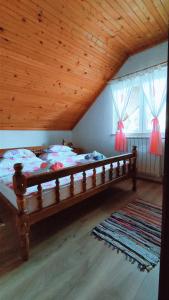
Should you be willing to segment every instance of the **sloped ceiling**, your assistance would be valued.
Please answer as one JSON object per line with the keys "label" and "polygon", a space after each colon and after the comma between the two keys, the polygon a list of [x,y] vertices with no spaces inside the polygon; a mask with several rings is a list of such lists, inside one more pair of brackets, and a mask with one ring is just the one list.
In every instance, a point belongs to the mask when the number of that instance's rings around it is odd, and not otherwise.
{"label": "sloped ceiling", "polygon": [[77,122],[95,99],[106,83],[117,72],[129,55],[156,44],[167,39],[168,26],[169,0],[36,0],[0,0],[0,101],[0,129],[72,129]]}

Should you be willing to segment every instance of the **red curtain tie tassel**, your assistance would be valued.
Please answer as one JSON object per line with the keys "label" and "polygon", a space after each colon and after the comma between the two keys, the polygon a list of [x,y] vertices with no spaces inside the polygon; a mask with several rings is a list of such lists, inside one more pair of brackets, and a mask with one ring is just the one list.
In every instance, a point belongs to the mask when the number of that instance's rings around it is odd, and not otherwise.
{"label": "red curtain tie tassel", "polygon": [[153,130],[155,131],[159,131],[160,129],[158,117],[154,117],[152,120],[153,126]]}
{"label": "red curtain tie tassel", "polygon": [[149,151],[151,154],[158,155],[158,156],[162,155],[162,139],[160,129],[159,121],[157,116],[152,119],[152,121],[153,127],[150,138],[150,144]]}
{"label": "red curtain tie tassel", "polygon": [[121,131],[123,131],[124,127],[123,121],[121,120],[119,121],[118,122],[117,129]]}
{"label": "red curtain tie tassel", "polygon": [[127,142],[125,134],[123,131],[124,127],[123,121],[121,120],[119,120],[117,124],[117,130],[115,138],[115,149],[116,151],[125,152],[127,149]]}

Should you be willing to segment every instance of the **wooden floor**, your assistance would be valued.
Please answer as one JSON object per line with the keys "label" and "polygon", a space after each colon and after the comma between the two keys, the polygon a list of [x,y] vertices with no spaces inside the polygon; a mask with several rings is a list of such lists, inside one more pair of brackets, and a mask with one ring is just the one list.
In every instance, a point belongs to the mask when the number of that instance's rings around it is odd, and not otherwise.
{"label": "wooden floor", "polygon": [[[138,181],[138,189],[137,193],[130,192],[131,186],[129,181],[119,184],[111,190],[103,193],[99,196],[91,198],[90,201],[85,202],[58,215],[40,223],[34,226],[32,235],[31,256],[29,262],[23,263],[15,256],[18,250],[15,246],[15,235],[13,229],[7,221],[5,228],[0,226],[0,300],[18,300],[22,299],[27,300],[53,300],[125,300],[157,300],[158,286],[159,266],[149,273],[139,271],[136,264],[133,265],[125,260],[124,256],[113,251],[102,242],[94,239],[90,234],[92,228],[118,208],[122,207],[135,198],[140,197],[149,202],[160,203],[162,187],[158,184],[142,181]],[[1,214],[8,221],[9,217],[4,214],[1,210]]]}

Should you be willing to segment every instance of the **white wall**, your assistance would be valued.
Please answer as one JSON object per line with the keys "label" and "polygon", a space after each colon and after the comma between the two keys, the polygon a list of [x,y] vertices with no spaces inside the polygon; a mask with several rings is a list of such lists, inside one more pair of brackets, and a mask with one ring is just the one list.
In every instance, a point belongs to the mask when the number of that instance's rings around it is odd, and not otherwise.
{"label": "white wall", "polygon": [[145,68],[153,66],[167,61],[167,42],[166,42],[159,44],[159,45],[152,48],[146,50],[135,55],[130,56],[126,62],[121,68],[117,74],[116,74],[115,78],[121,76],[132,73],[133,72],[141,70]]}
{"label": "white wall", "polygon": [[45,131],[41,130],[41,131],[26,130],[20,131],[22,130],[0,130],[0,148],[10,148],[27,146],[39,146],[43,145],[56,144],[56,143],[60,144],[64,138],[67,141],[72,141],[72,132],[70,131]]}
{"label": "white wall", "polygon": [[[112,98],[111,93],[110,86],[106,86],[106,87],[93,104],[87,112],[79,122],[73,130],[73,143],[78,146],[84,148],[85,151],[90,151],[97,150],[104,153],[105,155],[110,156],[114,154],[113,145],[114,137],[113,139],[112,132]],[[163,62],[167,60],[167,42],[166,42],[137,54],[130,57],[122,67],[117,74],[116,77],[122,76]]]}
{"label": "white wall", "polygon": [[95,103],[91,107],[88,111],[73,130],[73,144],[83,148],[86,152],[96,150],[101,152],[106,155],[111,156],[113,151],[113,137],[111,136],[112,130],[112,100],[110,86],[107,86],[97,99]]}

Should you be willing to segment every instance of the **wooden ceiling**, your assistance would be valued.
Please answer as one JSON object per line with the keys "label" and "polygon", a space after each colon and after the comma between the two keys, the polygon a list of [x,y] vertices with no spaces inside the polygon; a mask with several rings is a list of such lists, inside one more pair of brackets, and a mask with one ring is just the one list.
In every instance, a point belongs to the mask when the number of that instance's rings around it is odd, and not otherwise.
{"label": "wooden ceiling", "polygon": [[63,129],[72,129],[92,103],[108,81],[118,70],[130,55],[167,39],[169,12],[169,0],[164,0],[0,0],[0,92],[0,129]]}

